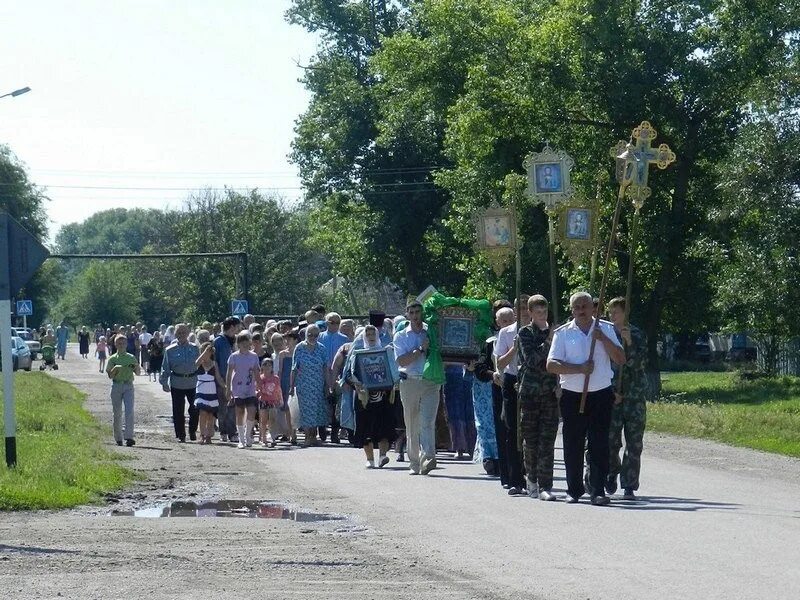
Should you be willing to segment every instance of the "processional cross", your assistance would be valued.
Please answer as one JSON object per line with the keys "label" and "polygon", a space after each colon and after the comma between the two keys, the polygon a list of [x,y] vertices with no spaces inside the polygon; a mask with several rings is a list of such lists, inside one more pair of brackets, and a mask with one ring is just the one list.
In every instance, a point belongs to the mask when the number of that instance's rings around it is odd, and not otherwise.
{"label": "processional cross", "polygon": [[[595,318],[595,326],[598,327],[603,309],[605,292],[609,276],[610,260],[613,253],[622,200],[626,194],[631,198],[634,208],[631,231],[625,310],[625,321],[627,325],[630,309],[633,273],[639,212],[645,201],[652,193],[648,186],[649,168],[653,164],[662,170],[676,160],[676,156],[666,143],[655,148],[651,145],[657,136],[657,132],[648,121],[643,121],[633,131],[629,142],[620,141],[611,149],[610,154],[617,162],[617,178],[620,186],[612,224],[603,278],[599,298],[599,303]],[[580,404],[580,413],[584,412],[590,376],[586,374]],[[592,338],[589,359],[593,359],[596,341]],[[621,390],[622,371],[617,379],[618,390]]]}

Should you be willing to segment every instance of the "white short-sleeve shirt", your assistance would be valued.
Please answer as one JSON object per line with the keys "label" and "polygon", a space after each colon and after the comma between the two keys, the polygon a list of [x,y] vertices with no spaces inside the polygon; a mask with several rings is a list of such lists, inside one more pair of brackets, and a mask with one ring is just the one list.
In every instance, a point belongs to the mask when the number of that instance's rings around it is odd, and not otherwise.
{"label": "white short-sleeve shirt", "polygon": [[[582,364],[588,360],[595,325],[594,320],[588,333],[584,333],[575,323],[574,319],[555,331],[553,341],[548,356],[548,360],[553,359],[573,364]],[[595,345],[594,360],[594,369],[589,379],[588,391],[592,392],[601,390],[611,386],[613,375],[610,358],[603,345],[599,342]],[[559,378],[561,388],[566,390],[582,393],[585,378],[585,374],[561,374]],[[613,343],[622,348],[611,323],[601,320],[600,325],[602,331]]]}
{"label": "white short-sleeve shirt", "polygon": [[[504,327],[499,331],[493,352],[494,356],[499,358],[507,353],[514,347],[517,330],[517,322],[511,325]],[[515,356],[505,368],[503,372],[507,374],[516,376],[518,373],[518,357]]]}

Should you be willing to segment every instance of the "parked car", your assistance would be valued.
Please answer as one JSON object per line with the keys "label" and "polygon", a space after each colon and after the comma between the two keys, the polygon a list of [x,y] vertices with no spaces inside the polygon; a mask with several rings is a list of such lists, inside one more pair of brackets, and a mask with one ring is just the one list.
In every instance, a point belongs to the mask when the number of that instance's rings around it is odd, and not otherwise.
{"label": "parked car", "polygon": [[18,336],[12,336],[12,363],[14,371],[21,369],[28,371],[31,371],[32,365],[32,359],[30,350],[23,339]]}
{"label": "parked car", "polygon": [[23,339],[30,351],[32,360],[36,360],[37,356],[41,350],[41,343],[35,339],[32,330],[28,328],[12,328],[13,334]]}

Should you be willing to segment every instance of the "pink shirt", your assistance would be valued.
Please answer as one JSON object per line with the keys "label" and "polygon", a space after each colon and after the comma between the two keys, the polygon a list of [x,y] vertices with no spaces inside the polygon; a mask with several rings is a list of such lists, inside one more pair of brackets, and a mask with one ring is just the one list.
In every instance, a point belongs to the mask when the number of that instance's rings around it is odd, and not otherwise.
{"label": "pink shirt", "polygon": [[250,351],[243,353],[238,351],[231,354],[228,360],[228,372],[231,373],[231,395],[235,398],[250,398],[256,396],[256,382],[253,378],[253,370],[259,371],[259,362],[258,357],[254,352]]}
{"label": "pink shirt", "polygon": [[258,395],[260,401],[272,407],[279,407],[283,405],[283,397],[279,377],[274,374],[268,376],[260,375],[260,381]]}
{"label": "pink shirt", "polygon": [[104,341],[98,341],[97,344],[96,351],[99,352],[106,352],[107,346],[106,342]]}

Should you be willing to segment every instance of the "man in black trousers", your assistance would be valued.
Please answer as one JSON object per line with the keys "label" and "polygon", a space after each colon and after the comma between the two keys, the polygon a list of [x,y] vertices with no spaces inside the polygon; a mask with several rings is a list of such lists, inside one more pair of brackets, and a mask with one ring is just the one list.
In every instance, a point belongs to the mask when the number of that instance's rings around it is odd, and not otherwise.
{"label": "man in black trousers", "polygon": [[[604,488],[609,469],[609,430],[614,397],[612,385],[613,372],[610,363],[624,364],[625,354],[611,323],[604,321],[595,322],[592,296],[585,292],[577,292],[570,299],[573,319],[555,331],[547,361],[547,371],[559,375],[562,394],[560,402],[565,466],[568,490],[567,503],[577,503],[585,491],[583,479],[584,455],[587,439],[592,493],[591,503],[600,506],[610,504]],[[588,375],[588,391],[584,412],[580,412],[581,398],[585,380]],[[596,342],[593,360],[589,360],[592,339]]]}

